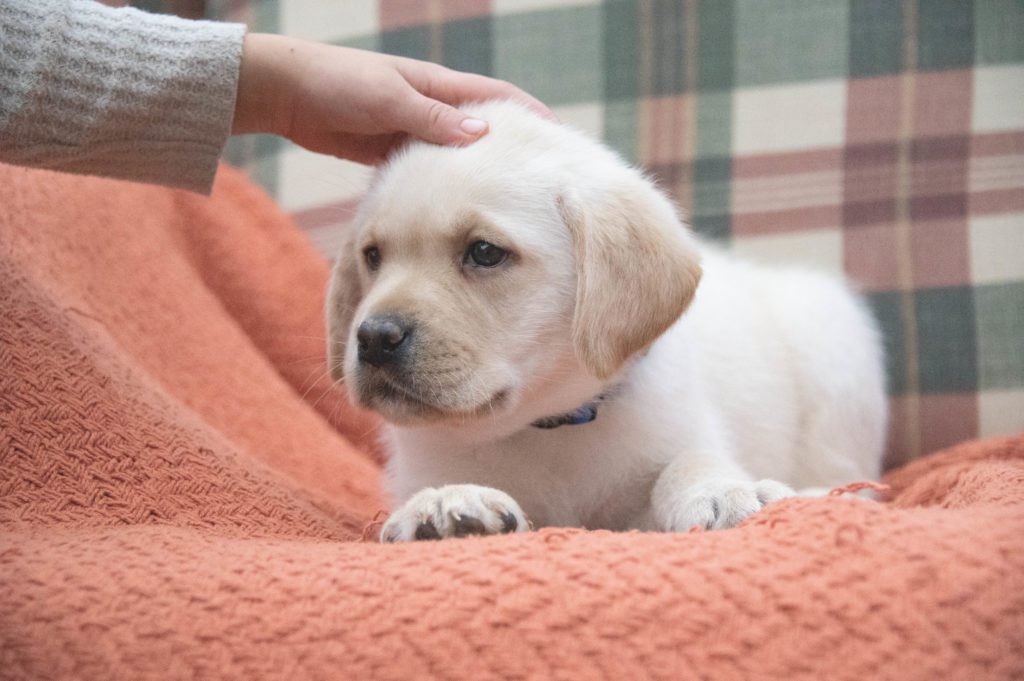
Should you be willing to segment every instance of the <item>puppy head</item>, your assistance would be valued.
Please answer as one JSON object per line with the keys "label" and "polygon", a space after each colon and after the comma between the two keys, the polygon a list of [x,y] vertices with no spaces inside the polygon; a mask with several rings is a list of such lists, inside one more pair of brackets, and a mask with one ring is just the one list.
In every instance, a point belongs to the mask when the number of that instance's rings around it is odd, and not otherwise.
{"label": "puppy head", "polygon": [[514,104],[494,102],[473,107],[471,113],[490,122],[490,134],[467,148],[450,148],[414,143],[379,172],[335,264],[327,301],[328,360],[335,381],[344,380],[353,399],[398,424],[495,422],[521,426],[538,417],[572,409],[595,394],[636,354],[663,333],[691,302],[700,276],[697,251],[670,204],[648,181],[605,148],[574,131],[540,119]]}

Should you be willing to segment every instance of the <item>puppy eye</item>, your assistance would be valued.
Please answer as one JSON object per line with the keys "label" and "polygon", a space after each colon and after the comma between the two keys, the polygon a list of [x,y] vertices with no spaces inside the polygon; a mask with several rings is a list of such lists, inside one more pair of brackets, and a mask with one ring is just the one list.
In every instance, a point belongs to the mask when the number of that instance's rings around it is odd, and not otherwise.
{"label": "puppy eye", "polygon": [[381,261],[381,256],[378,248],[374,246],[371,246],[364,249],[363,253],[367,266],[370,271],[375,271],[380,267]]}
{"label": "puppy eye", "polygon": [[471,244],[467,251],[465,260],[467,264],[472,264],[479,267],[491,268],[499,265],[506,261],[509,255],[509,252],[495,245],[485,241],[480,240]]}

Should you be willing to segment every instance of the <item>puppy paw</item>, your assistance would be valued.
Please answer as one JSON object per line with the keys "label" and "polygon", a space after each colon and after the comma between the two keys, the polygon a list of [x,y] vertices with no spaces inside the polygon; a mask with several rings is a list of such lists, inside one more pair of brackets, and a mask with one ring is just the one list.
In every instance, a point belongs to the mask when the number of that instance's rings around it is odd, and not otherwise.
{"label": "puppy paw", "polygon": [[794,491],[785,484],[769,479],[754,482],[725,478],[714,478],[705,480],[682,491],[676,500],[667,520],[667,531],[686,531],[695,526],[710,530],[732,528],[773,501],[796,495]]}
{"label": "puppy paw", "polygon": [[475,485],[463,484],[423,489],[393,512],[381,530],[380,541],[384,543],[437,539],[475,535],[491,535],[526,531],[530,528],[526,517],[519,505],[507,494],[496,489]]}

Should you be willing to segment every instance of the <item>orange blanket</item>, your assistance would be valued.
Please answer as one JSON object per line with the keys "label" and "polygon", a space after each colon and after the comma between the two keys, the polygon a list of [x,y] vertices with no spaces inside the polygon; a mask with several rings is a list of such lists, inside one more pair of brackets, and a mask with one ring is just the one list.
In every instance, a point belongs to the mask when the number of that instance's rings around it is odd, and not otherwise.
{"label": "orange blanket", "polygon": [[390,546],[359,541],[362,530],[380,507],[373,421],[325,389],[321,308],[326,266],[269,200],[234,171],[222,171],[212,200],[157,188],[0,166],[0,678],[260,678],[770,679],[1010,679],[1024,674],[1024,438],[970,443],[891,473],[892,500],[884,505],[841,496],[781,501],[733,531],[672,535],[546,530],[532,534]]}

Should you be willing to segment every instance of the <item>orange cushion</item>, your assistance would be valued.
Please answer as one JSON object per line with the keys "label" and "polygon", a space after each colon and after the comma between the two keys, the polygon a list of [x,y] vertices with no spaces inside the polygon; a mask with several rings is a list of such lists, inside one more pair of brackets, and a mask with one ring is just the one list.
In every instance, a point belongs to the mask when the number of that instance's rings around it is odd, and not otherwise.
{"label": "orange cushion", "polygon": [[284,215],[240,174],[223,168],[212,198],[127,183],[0,166],[0,665],[11,678],[422,678],[716,678],[857,679],[1014,678],[1024,668],[1024,438],[970,443],[891,473],[892,500],[883,504],[841,496],[780,501],[733,531],[673,535],[548,530],[522,535],[386,546],[358,539],[384,501],[380,496],[374,420],[326,389],[321,312],[327,268]]}

